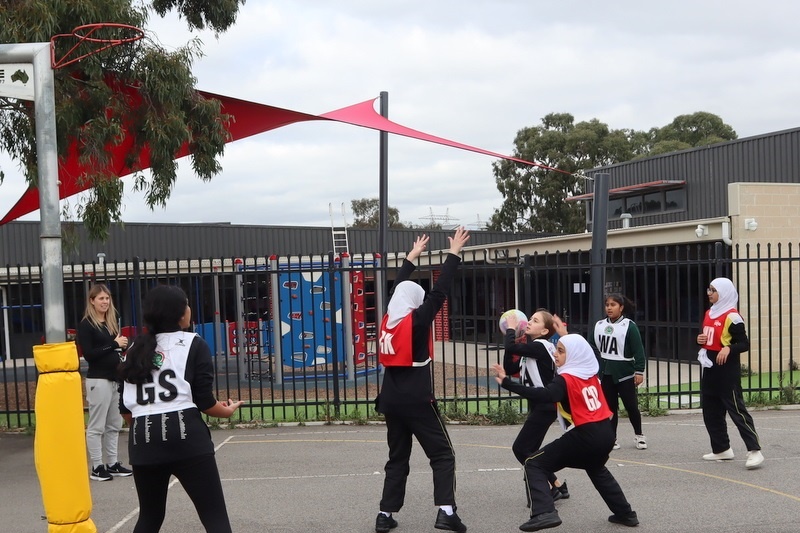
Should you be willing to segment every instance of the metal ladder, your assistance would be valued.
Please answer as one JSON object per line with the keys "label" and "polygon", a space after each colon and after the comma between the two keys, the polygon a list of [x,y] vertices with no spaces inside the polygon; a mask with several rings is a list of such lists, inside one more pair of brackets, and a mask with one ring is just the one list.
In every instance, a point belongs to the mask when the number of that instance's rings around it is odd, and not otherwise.
{"label": "metal ladder", "polygon": [[347,230],[346,212],[344,203],[341,204],[342,220],[343,225],[337,227],[334,221],[334,217],[332,203],[329,203],[329,211],[331,220],[332,236],[333,250],[334,254],[339,255],[346,252],[349,256],[349,244]]}

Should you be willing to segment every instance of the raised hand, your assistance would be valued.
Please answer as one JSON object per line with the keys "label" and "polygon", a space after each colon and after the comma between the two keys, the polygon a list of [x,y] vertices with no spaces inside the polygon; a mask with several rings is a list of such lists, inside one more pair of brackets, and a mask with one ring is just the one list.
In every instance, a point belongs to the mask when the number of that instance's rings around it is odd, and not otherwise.
{"label": "raised hand", "polygon": [[453,237],[448,237],[450,244],[450,248],[449,253],[456,255],[459,255],[462,249],[465,244],[469,239],[469,232],[463,227],[458,227],[455,231]]}
{"label": "raised hand", "polygon": [[560,336],[564,336],[568,334],[567,326],[566,325],[559,316],[554,314],[553,317],[553,328],[555,332]]}
{"label": "raised hand", "polygon": [[516,329],[519,323],[518,316],[514,313],[510,313],[506,320],[507,329]]}
{"label": "raised hand", "polygon": [[430,237],[425,234],[423,234],[416,238],[411,251],[407,254],[406,259],[413,262],[415,260],[426,250]]}

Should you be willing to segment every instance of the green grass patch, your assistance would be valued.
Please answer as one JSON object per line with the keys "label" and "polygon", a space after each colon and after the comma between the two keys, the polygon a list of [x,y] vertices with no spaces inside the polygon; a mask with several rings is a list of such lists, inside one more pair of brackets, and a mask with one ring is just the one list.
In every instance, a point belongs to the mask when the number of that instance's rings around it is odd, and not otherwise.
{"label": "green grass patch", "polygon": [[[773,372],[758,374],[746,373],[742,376],[741,381],[745,402],[748,406],[759,407],[765,407],[794,404],[800,403],[800,373]],[[652,405],[652,401],[654,397],[660,405],[667,409],[686,408],[700,408],[700,381],[693,382],[645,388],[639,388],[640,405],[642,409],[642,396],[646,396],[648,405]]]}
{"label": "green grass patch", "polygon": [[10,431],[23,430],[32,434],[32,430],[35,426],[35,415],[32,413],[22,413],[18,414],[15,413],[11,414],[0,414],[0,431]]}

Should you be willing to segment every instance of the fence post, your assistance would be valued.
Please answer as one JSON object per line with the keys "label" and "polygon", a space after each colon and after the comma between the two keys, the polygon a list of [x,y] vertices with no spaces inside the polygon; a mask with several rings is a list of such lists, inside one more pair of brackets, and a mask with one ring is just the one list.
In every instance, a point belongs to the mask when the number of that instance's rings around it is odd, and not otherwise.
{"label": "fence post", "polygon": [[273,255],[269,258],[271,302],[272,335],[271,344],[273,356],[273,363],[272,376],[274,384],[281,385],[283,381],[282,328],[282,319],[280,311],[280,298],[278,257]]}
{"label": "fence post", "polygon": [[140,260],[138,256],[134,256],[133,261],[134,296],[135,328],[135,332],[137,335],[143,333],[142,299],[141,270]]}
{"label": "fence post", "polygon": [[331,318],[329,323],[331,324],[331,331],[333,378],[333,392],[334,396],[333,400],[334,410],[338,418],[340,411],[339,373],[338,356],[338,340],[336,316],[336,273],[337,269],[335,264],[333,251],[328,254],[328,270],[330,293],[330,308]]}
{"label": "fence post", "polygon": [[725,277],[725,270],[724,266],[725,264],[723,254],[724,256],[723,243],[719,242],[714,243],[714,257],[715,277]]}
{"label": "fence post", "polygon": [[352,382],[355,378],[355,360],[354,360],[352,303],[351,297],[352,287],[352,274],[350,258],[347,253],[342,253],[341,256],[340,272],[341,276],[343,330],[344,334],[343,345],[345,351],[346,371],[346,379]]}
{"label": "fence post", "polygon": [[238,369],[238,376],[240,383],[245,381],[250,375],[247,348],[245,328],[244,320],[246,320],[244,309],[244,292],[243,288],[244,278],[244,263],[242,259],[241,263],[234,261],[234,267],[236,271],[235,280],[236,316],[236,340],[235,344],[236,352],[236,358]]}
{"label": "fence post", "polygon": [[531,280],[532,260],[530,255],[527,254],[523,256],[523,272],[522,281],[523,279],[522,287],[523,293],[522,297],[523,305],[523,309],[528,310],[532,310],[531,297]]}

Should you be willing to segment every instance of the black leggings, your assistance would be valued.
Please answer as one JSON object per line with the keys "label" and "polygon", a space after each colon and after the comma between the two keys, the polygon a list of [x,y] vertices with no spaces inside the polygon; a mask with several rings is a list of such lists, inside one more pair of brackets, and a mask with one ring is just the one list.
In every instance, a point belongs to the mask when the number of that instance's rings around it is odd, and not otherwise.
{"label": "black leggings", "polygon": [[206,455],[171,463],[155,465],[133,465],[133,474],[139,501],[139,517],[133,533],[153,533],[159,531],[165,517],[167,493],[170,478],[172,474],[178,479],[195,506],[199,517],[207,533],[230,533],[231,529],[216,461],[214,455]]}
{"label": "black leggings", "polygon": [[613,414],[612,422],[615,435],[617,431],[618,421],[619,399],[621,399],[626,410],[635,435],[642,435],[642,419],[638,404],[637,389],[633,377],[615,384],[612,375],[603,375],[602,380],[602,389],[608,405]]}

